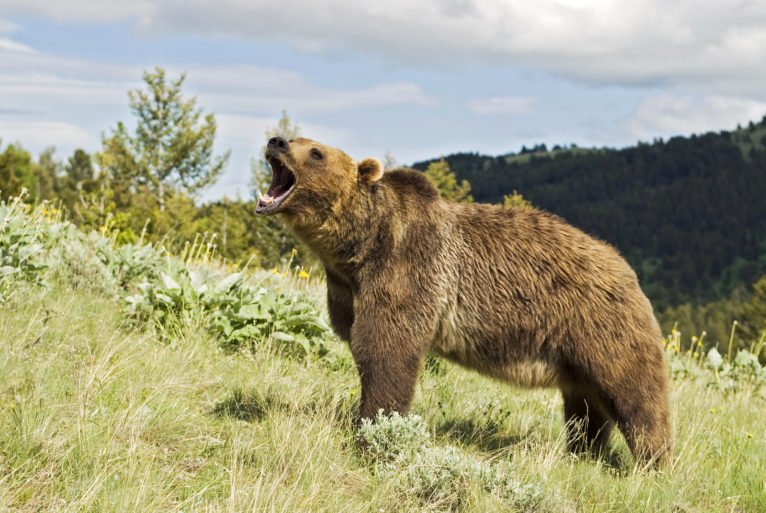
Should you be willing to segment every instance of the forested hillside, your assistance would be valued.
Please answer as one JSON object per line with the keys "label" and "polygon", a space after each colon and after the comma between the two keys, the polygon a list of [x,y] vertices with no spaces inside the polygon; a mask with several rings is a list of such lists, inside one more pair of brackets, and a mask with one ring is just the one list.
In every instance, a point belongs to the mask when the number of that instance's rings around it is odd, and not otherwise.
{"label": "forested hillside", "polygon": [[[638,271],[644,288],[659,309],[684,303],[699,304],[725,298],[738,286],[751,284],[766,271],[766,121],[765,117],[761,122],[735,131],[674,138],[617,150],[607,149],[589,150],[555,147],[551,152],[543,145],[519,153],[494,157],[468,153],[450,155],[445,158],[456,177],[470,181],[473,198],[481,202],[501,202],[504,195],[518,190],[535,205],[558,214],[582,229],[616,245]],[[415,168],[425,169],[429,162],[421,162]]]}

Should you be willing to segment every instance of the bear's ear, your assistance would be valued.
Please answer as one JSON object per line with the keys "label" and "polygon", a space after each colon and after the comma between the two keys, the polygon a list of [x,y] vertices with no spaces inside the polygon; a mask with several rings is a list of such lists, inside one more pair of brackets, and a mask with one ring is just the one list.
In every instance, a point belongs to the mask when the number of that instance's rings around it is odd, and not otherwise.
{"label": "bear's ear", "polygon": [[384,173],[384,169],[381,161],[375,158],[370,157],[359,161],[357,165],[359,174],[361,180],[367,182],[374,182],[380,179]]}

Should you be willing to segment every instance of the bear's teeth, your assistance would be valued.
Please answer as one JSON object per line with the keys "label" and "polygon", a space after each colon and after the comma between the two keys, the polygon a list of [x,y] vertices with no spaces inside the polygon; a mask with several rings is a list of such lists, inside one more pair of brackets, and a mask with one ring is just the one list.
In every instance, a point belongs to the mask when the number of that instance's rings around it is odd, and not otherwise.
{"label": "bear's teeth", "polygon": [[268,205],[272,204],[274,200],[275,199],[268,194],[266,194],[261,196],[260,201],[265,204]]}

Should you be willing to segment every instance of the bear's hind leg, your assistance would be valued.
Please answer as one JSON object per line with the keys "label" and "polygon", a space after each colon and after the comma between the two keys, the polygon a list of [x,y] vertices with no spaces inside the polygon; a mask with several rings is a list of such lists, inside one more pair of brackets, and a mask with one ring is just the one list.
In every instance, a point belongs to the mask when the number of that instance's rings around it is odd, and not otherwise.
{"label": "bear's hind leg", "polygon": [[656,404],[648,400],[638,401],[630,401],[624,399],[615,405],[618,417],[618,424],[638,464],[645,467],[656,466],[665,462],[669,457],[671,446],[671,438],[668,409],[663,397],[659,397]]}
{"label": "bear's hind leg", "polygon": [[[669,455],[671,447],[671,434],[669,418],[668,389],[668,379],[660,347],[647,345],[639,360],[633,362],[633,366],[621,375],[610,374],[610,368],[604,368],[591,374],[594,389],[609,417],[613,418],[622,432],[638,464],[643,467],[656,466],[664,462]],[[604,367],[609,367],[609,362],[603,362]],[[651,354],[656,351],[661,354]],[[600,365],[594,362],[594,366]]]}
{"label": "bear's hind leg", "polygon": [[579,391],[563,391],[564,409],[568,447],[570,451],[577,454],[587,452],[597,456],[603,454],[606,449],[614,424],[598,402],[592,394],[585,394]]}

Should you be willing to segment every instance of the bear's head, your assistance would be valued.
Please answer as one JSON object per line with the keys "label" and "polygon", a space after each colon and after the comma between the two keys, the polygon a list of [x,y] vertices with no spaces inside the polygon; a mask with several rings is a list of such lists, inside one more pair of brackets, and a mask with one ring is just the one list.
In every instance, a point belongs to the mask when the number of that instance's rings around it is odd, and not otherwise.
{"label": "bear's head", "polygon": [[357,162],[341,150],[304,138],[298,138],[288,141],[280,137],[274,137],[268,141],[265,157],[272,169],[272,181],[268,191],[259,200],[255,211],[260,214],[282,214],[289,219],[313,219],[321,222],[323,218],[338,211],[349,199],[381,178],[383,174],[383,166],[378,159],[370,158]]}

